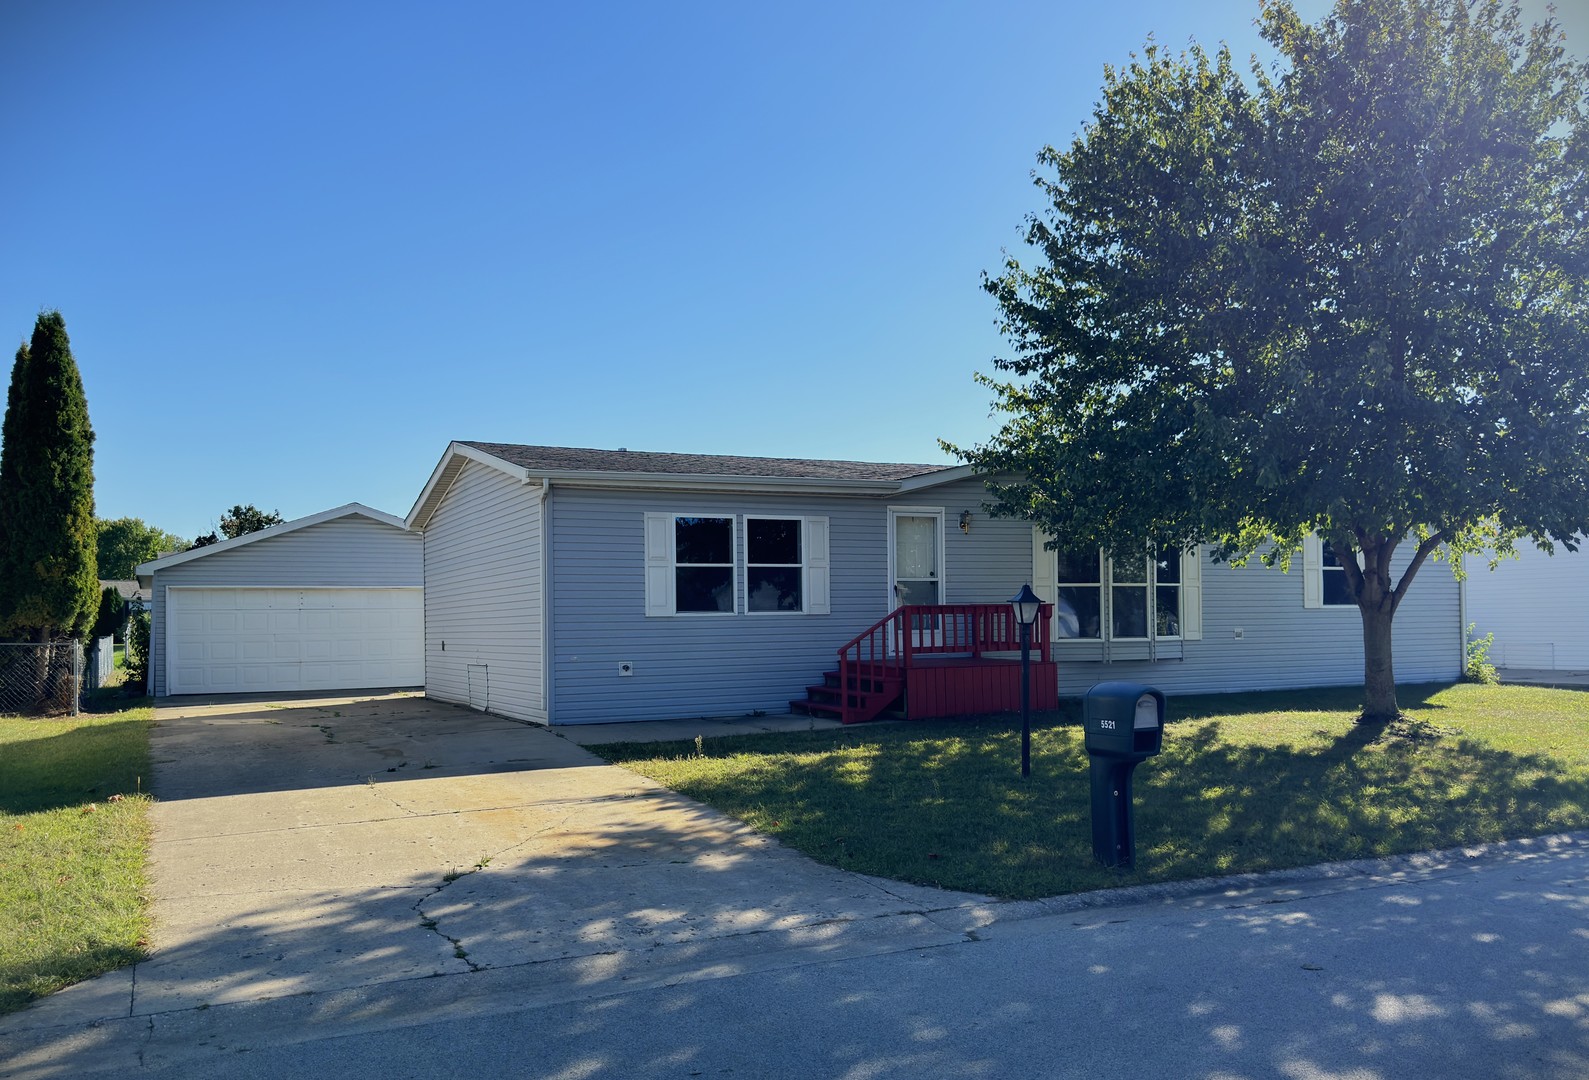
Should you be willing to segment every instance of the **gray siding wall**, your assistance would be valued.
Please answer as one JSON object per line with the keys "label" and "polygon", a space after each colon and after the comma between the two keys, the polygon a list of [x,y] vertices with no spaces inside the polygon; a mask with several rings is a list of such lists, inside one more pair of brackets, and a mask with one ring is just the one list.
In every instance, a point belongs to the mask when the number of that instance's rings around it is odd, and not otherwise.
{"label": "gray siding wall", "polygon": [[378,587],[417,587],[423,584],[422,547],[419,535],[358,515],[349,515],[213,554],[153,574],[151,604],[152,616],[151,655],[155,696],[166,696],[166,591],[169,586]]}
{"label": "gray siding wall", "polygon": [[[1356,606],[1303,609],[1303,562],[1299,555],[1288,574],[1264,567],[1256,560],[1242,568],[1211,562],[1205,554],[1203,566],[1203,638],[1182,643],[1180,657],[1150,661],[1077,662],[1075,652],[1087,646],[1054,643],[1062,695],[1078,695],[1100,680],[1119,679],[1148,683],[1168,693],[1200,693],[1361,684],[1363,677],[1362,623]],[[1460,673],[1461,642],[1459,589],[1447,563],[1428,562],[1421,568],[1394,620],[1394,657],[1397,682],[1410,683],[1454,680]],[[1398,575],[1410,558],[1410,545],[1404,545],[1393,564]]]}
{"label": "gray siding wall", "polygon": [[424,530],[426,694],[439,700],[472,705],[512,718],[546,722],[543,665],[541,554],[542,535],[539,489],[472,461],[457,476]]}
{"label": "gray siding wall", "polygon": [[[975,481],[887,499],[786,495],[680,494],[554,489],[551,514],[553,723],[570,724],[783,711],[836,662],[837,649],[892,609],[888,589],[888,506],[893,505],[943,508],[946,602],[1006,602],[1031,575],[1031,531],[1025,522],[991,522],[981,510],[982,486]],[[647,511],[712,515],[827,516],[830,525],[831,615],[772,614],[644,616],[644,515]],[[977,516],[969,534],[960,533],[957,517],[968,508]],[[633,664],[632,676],[618,675],[621,662]]]}

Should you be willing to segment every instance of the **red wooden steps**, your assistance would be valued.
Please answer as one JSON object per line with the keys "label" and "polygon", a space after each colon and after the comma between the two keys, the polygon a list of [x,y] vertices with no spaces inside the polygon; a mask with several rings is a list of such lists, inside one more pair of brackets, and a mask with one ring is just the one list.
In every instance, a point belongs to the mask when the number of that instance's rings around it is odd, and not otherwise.
{"label": "red wooden steps", "polygon": [[790,701],[791,712],[835,717],[846,723],[858,723],[873,719],[898,702],[904,690],[904,678],[897,672],[881,676],[849,676],[847,692],[841,688],[841,676],[839,671],[824,672],[822,684],[806,687],[807,697]]}

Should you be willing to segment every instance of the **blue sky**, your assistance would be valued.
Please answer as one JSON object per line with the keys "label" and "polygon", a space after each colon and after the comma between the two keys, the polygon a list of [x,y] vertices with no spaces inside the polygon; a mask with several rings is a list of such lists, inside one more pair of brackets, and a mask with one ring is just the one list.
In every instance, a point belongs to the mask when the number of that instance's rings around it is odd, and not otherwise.
{"label": "blue sky", "polygon": [[[211,530],[223,509],[241,501],[296,517],[354,500],[404,515],[450,439],[755,455],[942,462],[937,438],[971,444],[992,434],[988,395],[971,380],[1003,348],[979,277],[1019,246],[1023,217],[1040,206],[1029,175],[1041,146],[1068,143],[1093,110],[1105,63],[1122,63],[1149,38],[1257,49],[1257,0],[948,4],[144,3],[62,1],[0,10],[0,134],[9,152],[1,181],[0,328],[24,340],[41,308],[64,312],[96,427],[97,508],[102,517],[134,516],[186,537]],[[1572,2],[1561,13],[1575,54],[1589,54],[1589,16]],[[1298,6],[1311,19],[1327,5],[1307,0]]]}

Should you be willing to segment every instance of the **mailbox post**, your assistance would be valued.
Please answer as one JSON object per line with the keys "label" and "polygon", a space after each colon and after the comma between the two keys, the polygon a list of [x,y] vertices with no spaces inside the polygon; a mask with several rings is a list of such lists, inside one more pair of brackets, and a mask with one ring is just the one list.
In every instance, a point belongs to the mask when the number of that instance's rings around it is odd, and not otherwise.
{"label": "mailbox post", "polygon": [[1090,758],[1091,798],[1094,855],[1106,866],[1130,869],[1135,863],[1132,793],[1132,774],[1138,763],[1161,752],[1165,709],[1165,694],[1151,687],[1130,682],[1105,682],[1094,685],[1083,699],[1084,744]]}

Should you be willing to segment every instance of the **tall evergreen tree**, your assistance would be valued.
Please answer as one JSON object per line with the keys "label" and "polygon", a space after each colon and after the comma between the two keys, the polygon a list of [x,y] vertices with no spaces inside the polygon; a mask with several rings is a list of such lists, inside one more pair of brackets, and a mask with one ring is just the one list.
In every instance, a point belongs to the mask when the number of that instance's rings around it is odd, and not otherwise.
{"label": "tall evergreen tree", "polygon": [[7,411],[0,432],[0,631],[42,642],[80,634],[95,617],[100,601],[96,561],[96,528],[93,497],[93,439],[85,393],[60,312],[40,314],[30,342],[19,348],[8,393]]}

